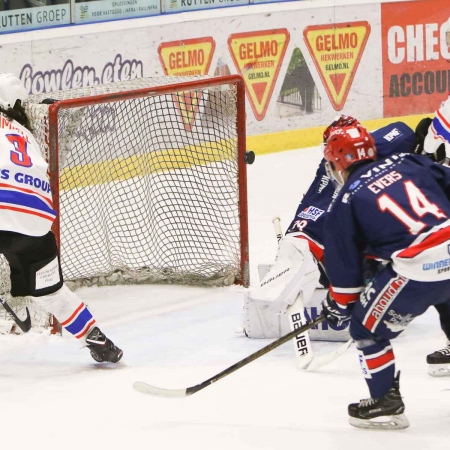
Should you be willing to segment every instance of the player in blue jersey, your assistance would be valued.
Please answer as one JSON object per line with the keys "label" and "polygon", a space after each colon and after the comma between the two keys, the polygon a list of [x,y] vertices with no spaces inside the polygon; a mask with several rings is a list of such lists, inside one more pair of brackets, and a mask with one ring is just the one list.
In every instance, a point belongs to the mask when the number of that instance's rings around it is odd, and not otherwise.
{"label": "player in blue jersey", "polygon": [[124,353],[109,340],[98,327],[95,319],[87,307],[63,282],[56,240],[51,228],[56,216],[47,171],[47,164],[31,131],[30,122],[22,103],[27,99],[27,92],[18,78],[12,74],[0,73],[0,162],[1,166],[0,203],[0,251],[9,263],[11,271],[11,295],[16,296],[32,296],[34,301],[56,317],[66,330],[88,347],[93,358],[98,362],[118,362]]}
{"label": "player in blue jersey", "polygon": [[[327,210],[332,201],[333,197],[337,193],[326,172],[325,166],[326,160],[322,159],[312,183],[298,207],[295,216],[287,230],[287,234],[293,235],[307,240],[310,249],[321,267],[323,267],[324,246],[323,248],[323,226]],[[377,147],[379,156],[384,157],[397,153],[410,153],[414,151],[417,145],[416,134],[409,126],[402,122],[394,122],[371,133]],[[333,129],[359,123],[356,119],[349,116],[341,116],[324,131],[324,143],[328,141],[328,136]],[[322,276],[322,284],[328,285],[326,277]]]}
{"label": "player in blue jersey", "polygon": [[[313,181],[300,203],[293,219],[285,235],[280,241],[275,264],[267,274],[261,278],[260,287],[251,289],[244,306],[244,326],[247,336],[255,338],[276,338],[287,333],[292,322],[291,318],[305,312],[306,316],[303,320],[314,318],[320,311],[322,302],[327,292],[328,280],[324,270],[324,245],[323,226],[328,208],[336,192],[334,187],[325,171],[325,160],[323,159],[320,163]],[[372,133],[383,156],[401,152],[413,152],[417,144],[415,132],[403,122],[394,122]],[[337,325],[323,324],[309,332],[309,336],[312,340],[349,341],[348,324]],[[331,130],[359,122],[353,117],[342,115],[326,128],[322,139],[326,142]],[[307,352],[312,353],[311,347]]]}
{"label": "player in blue jersey", "polygon": [[[448,303],[450,295],[450,169],[421,156],[408,153],[397,153],[386,158],[377,159],[377,150],[374,139],[363,126],[356,124],[332,130],[324,150],[327,171],[333,182],[341,188],[326,217],[324,227],[325,265],[330,284],[329,293],[323,304],[323,310],[329,323],[341,324],[350,320],[350,334],[356,343],[363,372],[371,397],[358,403],[350,404],[348,410],[351,425],[364,428],[400,429],[410,425],[404,414],[405,407],[399,391],[399,374],[395,375],[395,359],[391,341],[401,333],[414,318],[422,314],[431,306]],[[368,284],[364,273],[364,262],[368,257],[381,261],[383,265]]]}

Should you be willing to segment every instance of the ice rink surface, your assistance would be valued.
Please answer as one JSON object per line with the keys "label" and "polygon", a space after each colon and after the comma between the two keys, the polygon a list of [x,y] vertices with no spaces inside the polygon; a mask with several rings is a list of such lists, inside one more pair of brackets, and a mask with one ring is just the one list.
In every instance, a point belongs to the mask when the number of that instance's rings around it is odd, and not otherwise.
{"label": "ice rink surface", "polygon": [[[411,428],[399,431],[371,431],[356,429],[348,425],[347,404],[368,396],[354,346],[333,362],[315,372],[302,372],[296,367],[291,341],[190,397],[178,399],[155,398],[135,392],[131,387],[136,380],[167,388],[183,388],[198,384],[271,342],[246,339],[240,331],[241,325],[243,288],[236,286],[225,288],[159,286],[85,288],[77,292],[91,309],[103,330],[125,352],[122,362],[114,366],[96,365],[85,348],[69,336],[57,337],[33,332],[20,336],[0,336],[0,393],[1,449],[40,450],[56,447],[66,450],[251,450],[306,450],[313,449],[378,450],[383,449],[436,450],[450,448],[450,378],[433,378],[428,375],[425,360],[427,354],[445,345],[444,334],[440,331],[436,312],[431,310],[413,322],[402,336],[393,342],[398,368],[402,370],[401,387]],[[277,250],[271,218],[279,214],[284,229],[288,226],[302,194],[312,179],[321,155],[319,149],[306,149],[261,156],[248,168],[251,274],[253,283],[257,282],[257,263],[272,261]],[[312,343],[318,353],[336,349],[340,343]]]}

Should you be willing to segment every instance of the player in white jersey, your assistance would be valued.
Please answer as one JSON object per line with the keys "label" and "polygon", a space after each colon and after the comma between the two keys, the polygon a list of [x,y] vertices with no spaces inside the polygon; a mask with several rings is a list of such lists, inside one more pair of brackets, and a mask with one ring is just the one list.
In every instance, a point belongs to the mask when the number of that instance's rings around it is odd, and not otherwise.
{"label": "player in white jersey", "polygon": [[[419,137],[419,145],[416,152],[422,154],[430,156],[433,160],[448,165],[450,154],[450,95],[440,106],[436,111],[433,119],[429,118],[424,118],[418,125],[416,131]],[[441,327],[447,338],[447,346],[428,355],[427,357],[428,369],[428,373],[433,376],[450,376],[450,302],[448,303],[434,305],[438,311],[440,319]]]}
{"label": "player in white jersey", "polygon": [[47,164],[41,154],[39,146],[32,133],[29,120],[23,107],[23,103],[27,98],[27,92],[19,79],[11,73],[0,73],[0,252],[6,257],[11,269],[11,295],[16,296],[32,296],[35,301],[57,319],[64,328],[88,348],[94,360],[98,362],[109,362],[116,363],[122,358],[123,352],[108,339],[98,327],[95,319],[85,304],[64,284],[61,271],[57,243],[51,228],[56,215],[47,171]]}

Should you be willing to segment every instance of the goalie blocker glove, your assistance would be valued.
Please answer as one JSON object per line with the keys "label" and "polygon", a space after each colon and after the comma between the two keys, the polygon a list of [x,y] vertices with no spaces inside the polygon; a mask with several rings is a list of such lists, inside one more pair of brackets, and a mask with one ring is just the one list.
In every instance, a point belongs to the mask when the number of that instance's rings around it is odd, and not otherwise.
{"label": "goalie blocker glove", "polygon": [[322,313],[325,317],[326,321],[330,324],[334,326],[339,327],[348,322],[351,318],[352,305],[348,305],[346,306],[338,304],[331,296],[329,291],[322,304]]}

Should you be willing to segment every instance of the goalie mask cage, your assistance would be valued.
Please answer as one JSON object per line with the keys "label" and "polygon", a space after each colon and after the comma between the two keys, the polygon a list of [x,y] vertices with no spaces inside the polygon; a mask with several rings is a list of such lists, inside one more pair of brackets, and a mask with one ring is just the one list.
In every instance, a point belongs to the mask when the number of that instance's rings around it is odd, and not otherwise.
{"label": "goalie mask cage", "polygon": [[[106,285],[122,283],[171,283],[220,286],[236,283],[249,286],[249,265],[245,146],[245,87],[241,77],[232,75],[223,77],[173,77],[147,78],[30,96],[25,106],[32,122],[33,131],[48,161],[55,206],[59,213],[53,229],[59,242],[64,279],[72,289],[84,285]],[[50,97],[56,102],[48,105],[45,99]]]}

